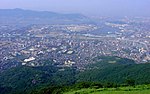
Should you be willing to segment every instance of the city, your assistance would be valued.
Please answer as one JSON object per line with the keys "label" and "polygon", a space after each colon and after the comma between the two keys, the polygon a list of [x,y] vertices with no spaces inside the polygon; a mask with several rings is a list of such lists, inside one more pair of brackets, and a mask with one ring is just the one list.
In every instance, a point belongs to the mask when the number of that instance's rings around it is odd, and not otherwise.
{"label": "city", "polygon": [[19,66],[42,66],[44,65],[43,61],[49,60],[53,62],[53,64],[59,67],[74,67],[80,70],[83,70],[85,66],[90,63],[94,63],[93,59],[98,56],[116,56],[130,59],[134,60],[137,64],[142,63],[146,63],[150,61],[150,32],[148,31],[150,28],[150,18],[129,18],[125,17],[118,21],[118,19],[114,19],[110,21],[106,18],[103,18],[103,23],[97,24],[74,24],[68,25],[60,24],[52,25],[46,24],[42,25],[28,25],[20,26],[9,24],[11,25],[1,25],[0,28],[0,70],[4,70],[12,67]]}

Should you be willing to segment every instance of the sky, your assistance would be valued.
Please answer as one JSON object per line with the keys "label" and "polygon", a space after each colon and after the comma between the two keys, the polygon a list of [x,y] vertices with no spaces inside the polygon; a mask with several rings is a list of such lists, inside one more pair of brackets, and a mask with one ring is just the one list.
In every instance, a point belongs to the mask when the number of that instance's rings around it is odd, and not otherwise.
{"label": "sky", "polygon": [[99,16],[118,16],[116,15],[124,16],[150,16],[150,0],[0,0],[0,9],[9,9],[18,8],[34,10],[50,11],[64,13],[81,13],[86,15]]}

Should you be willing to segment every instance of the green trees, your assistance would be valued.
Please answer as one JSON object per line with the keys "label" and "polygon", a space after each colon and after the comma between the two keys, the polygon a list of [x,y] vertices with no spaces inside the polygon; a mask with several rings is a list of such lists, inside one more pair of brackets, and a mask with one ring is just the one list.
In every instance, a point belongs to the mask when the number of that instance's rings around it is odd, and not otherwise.
{"label": "green trees", "polygon": [[127,80],[125,81],[127,85],[132,86],[136,85],[135,84],[135,80],[133,79],[127,78],[129,79],[125,79]]}
{"label": "green trees", "polygon": [[[132,60],[116,57],[107,57],[101,56],[103,57],[99,57],[95,58],[95,61],[97,61],[97,63],[90,65],[88,65],[85,71],[78,74],[77,75],[77,80],[78,82],[87,81],[102,82],[110,82],[120,84],[127,84],[126,80],[128,79],[126,78],[131,78],[135,81],[134,82],[132,81],[129,83],[136,84],[150,84],[150,68],[150,64],[135,64]],[[112,62],[113,60],[113,64]]]}
{"label": "green trees", "polygon": [[130,60],[126,60],[129,62],[125,63],[126,59],[121,58],[117,57],[100,57],[97,59],[97,63],[87,66],[85,71],[79,72],[81,71],[78,71],[74,68],[69,67],[59,68],[53,65],[44,66],[40,67],[30,67],[24,66],[13,68],[2,73],[1,72],[0,79],[0,93],[5,94],[2,92],[5,92],[9,90],[11,92],[19,93],[23,92],[24,94],[27,93],[31,92],[33,94],[61,94],[61,92],[71,89],[92,88],[108,88],[112,87],[115,88],[119,86],[120,85],[126,85],[133,86],[137,84],[150,84],[150,64],[135,64]]}
{"label": "green trees", "polygon": [[5,94],[10,93],[8,92],[12,90],[12,88],[10,87],[2,87],[0,84],[0,94]]}

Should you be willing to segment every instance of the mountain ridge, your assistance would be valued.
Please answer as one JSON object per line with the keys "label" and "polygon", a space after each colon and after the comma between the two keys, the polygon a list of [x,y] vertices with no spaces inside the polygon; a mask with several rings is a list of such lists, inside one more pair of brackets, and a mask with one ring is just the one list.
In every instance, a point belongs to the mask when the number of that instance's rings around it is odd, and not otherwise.
{"label": "mountain ridge", "polygon": [[89,21],[89,18],[81,14],[75,13],[69,14],[65,14],[53,12],[47,11],[40,11],[28,10],[16,8],[17,9],[0,9],[0,23],[17,23],[21,24],[19,23],[35,24],[41,24],[46,23],[44,24],[51,23],[58,23],[56,24],[63,23],[80,23]]}

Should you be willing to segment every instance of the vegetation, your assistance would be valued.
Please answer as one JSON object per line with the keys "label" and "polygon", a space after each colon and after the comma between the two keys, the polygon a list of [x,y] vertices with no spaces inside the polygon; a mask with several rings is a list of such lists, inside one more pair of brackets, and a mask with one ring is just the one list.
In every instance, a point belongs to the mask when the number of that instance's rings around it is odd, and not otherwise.
{"label": "vegetation", "polygon": [[[108,57],[102,56],[94,59],[97,63],[89,65],[85,68],[87,69],[83,71],[82,72],[78,71],[74,68],[69,67],[59,68],[55,66],[51,63],[47,65],[40,67],[34,67],[22,66],[10,69],[1,73],[0,78],[0,94],[23,94],[21,93],[28,94],[59,94],[63,93],[70,94],[95,94],[99,92],[102,92],[102,94],[109,94],[109,91],[113,91],[116,94],[120,94],[129,91],[128,93],[132,92],[133,94],[140,91],[140,92],[144,92],[143,94],[146,92],[149,92],[150,84],[150,72],[150,64],[135,64],[133,60],[126,59],[117,57]],[[140,85],[140,84],[144,84],[145,85]]]}
{"label": "vegetation", "polygon": [[[59,71],[60,69],[56,67],[52,66],[36,67],[31,67],[23,66],[21,67],[13,68],[7,71],[2,73],[0,77],[0,81],[1,87],[0,89],[6,89],[5,92],[8,88],[10,92],[14,94],[19,94],[23,92],[28,94],[29,92],[35,89],[39,89],[51,86],[56,86],[71,85],[75,82],[73,78],[75,74],[73,73],[75,73],[74,69],[70,68],[65,68],[65,70],[63,71]],[[5,93],[1,93],[4,94],[6,94]],[[1,90],[0,92],[2,92]],[[7,94],[7,91],[6,93]]]}
{"label": "vegetation", "polygon": [[[62,87],[51,87],[38,90],[32,91],[32,93],[30,94],[111,94],[109,93],[116,94],[149,94],[150,92],[150,84],[148,85],[137,85],[133,87],[134,86],[120,86],[113,84],[110,85],[110,83],[105,84],[88,82],[81,82],[83,83],[78,83],[72,86]],[[110,87],[107,87],[108,86]]]}
{"label": "vegetation", "polygon": [[65,94],[149,94],[150,92],[150,90],[130,90],[132,89],[127,90],[122,88],[122,90],[116,90],[113,88],[108,88],[104,89],[83,89],[75,91],[72,91],[64,93]]}
{"label": "vegetation", "polygon": [[150,75],[147,74],[150,74],[150,64],[135,64],[134,61],[128,59],[124,59],[117,57],[102,57],[104,56],[94,59],[98,62],[94,64],[88,66],[84,72],[79,72],[81,73],[77,74],[78,81],[77,82],[89,81],[100,82],[111,82],[115,83],[122,84],[126,83],[127,80],[134,80],[134,84],[145,84],[150,83]]}

